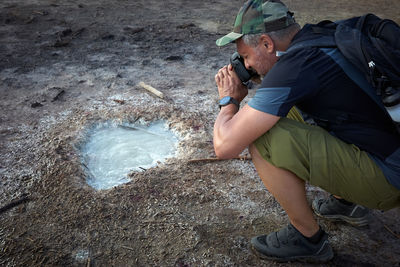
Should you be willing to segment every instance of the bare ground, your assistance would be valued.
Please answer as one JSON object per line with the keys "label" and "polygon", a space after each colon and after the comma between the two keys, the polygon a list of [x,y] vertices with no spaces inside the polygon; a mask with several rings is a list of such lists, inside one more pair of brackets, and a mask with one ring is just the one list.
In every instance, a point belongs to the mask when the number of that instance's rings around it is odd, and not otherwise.
{"label": "bare ground", "polygon": [[[226,63],[235,46],[216,48],[215,40],[230,30],[235,14],[243,1],[206,0],[202,1],[167,0],[163,1],[107,1],[5,0],[0,2],[0,152],[0,207],[21,199],[16,207],[0,210],[0,265],[5,266],[252,266],[287,266],[269,261],[260,261],[250,250],[249,241],[252,236],[279,229],[287,224],[287,216],[260,181],[251,162],[238,160],[192,163],[190,159],[213,157],[212,138],[212,125],[218,111],[216,89],[213,79],[215,72]],[[84,167],[80,164],[79,149],[92,125],[104,121],[134,121],[138,119],[145,121],[165,118],[171,128],[182,135],[177,157],[144,172],[130,174],[132,182],[109,190],[97,191],[86,185]],[[372,211],[370,227],[361,228],[320,220],[321,225],[328,231],[336,256],[327,266],[400,266],[400,209],[394,209],[388,212]],[[328,19],[335,20],[369,12],[399,21],[400,1],[341,1],[291,0],[287,2],[301,24]],[[162,91],[167,96],[164,100],[154,97],[136,85],[141,80]],[[308,194],[310,199],[326,193],[309,185]]]}

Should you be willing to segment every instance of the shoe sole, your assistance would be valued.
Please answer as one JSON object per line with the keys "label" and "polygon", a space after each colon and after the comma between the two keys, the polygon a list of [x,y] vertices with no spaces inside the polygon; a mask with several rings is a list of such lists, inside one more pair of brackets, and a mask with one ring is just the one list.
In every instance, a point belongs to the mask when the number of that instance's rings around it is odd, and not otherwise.
{"label": "shoe sole", "polygon": [[360,218],[352,218],[347,216],[341,215],[323,215],[318,212],[313,205],[313,209],[316,215],[322,218],[324,218],[333,221],[343,221],[348,223],[354,226],[362,227],[363,226],[367,226],[369,223],[368,215],[364,216]]}
{"label": "shoe sole", "polygon": [[325,263],[331,260],[334,256],[334,254],[332,248],[329,248],[327,252],[325,254],[319,255],[303,256],[283,257],[278,257],[268,256],[260,252],[253,246],[251,246],[251,248],[254,254],[258,257],[263,260],[272,260],[278,262],[282,262],[280,263],[287,262],[296,261],[306,263]]}

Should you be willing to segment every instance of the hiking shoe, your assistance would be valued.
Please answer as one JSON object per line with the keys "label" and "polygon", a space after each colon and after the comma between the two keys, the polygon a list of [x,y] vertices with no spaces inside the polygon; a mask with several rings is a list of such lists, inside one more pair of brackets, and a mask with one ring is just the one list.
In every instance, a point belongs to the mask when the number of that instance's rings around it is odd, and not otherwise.
{"label": "hiking shoe", "polygon": [[251,243],[255,251],[261,258],[273,260],[281,262],[289,261],[316,262],[326,262],[333,258],[333,251],[328,241],[327,235],[322,229],[320,235],[320,239],[317,244],[312,243],[305,237],[293,226],[291,224],[277,232],[274,232],[267,235],[263,235],[252,238]]}
{"label": "hiking shoe", "polygon": [[369,210],[362,206],[355,204],[347,205],[342,203],[332,195],[328,198],[324,199],[315,199],[312,204],[313,209],[315,213],[319,216],[330,220],[339,221],[344,221],[351,224],[355,226],[364,226],[368,225],[369,217]]}

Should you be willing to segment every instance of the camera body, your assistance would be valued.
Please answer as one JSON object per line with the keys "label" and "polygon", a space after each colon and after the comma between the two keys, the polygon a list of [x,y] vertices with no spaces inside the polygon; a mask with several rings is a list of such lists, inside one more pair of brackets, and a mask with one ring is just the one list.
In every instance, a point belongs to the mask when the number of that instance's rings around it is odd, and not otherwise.
{"label": "camera body", "polygon": [[257,75],[257,74],[255,71],[246,69],[243,58],[240,56],[238,52],[234,52],[236,53],[233,53],[230,59],[230,62],[239,78],[242,82],[243,84],[247,85],[248,81],[253,77]]}

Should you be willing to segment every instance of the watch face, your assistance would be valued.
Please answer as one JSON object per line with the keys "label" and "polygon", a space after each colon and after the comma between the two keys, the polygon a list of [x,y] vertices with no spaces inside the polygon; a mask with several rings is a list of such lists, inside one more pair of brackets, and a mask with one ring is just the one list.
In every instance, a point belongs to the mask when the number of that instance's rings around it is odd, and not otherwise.
{"label": "watch face", "polygon": [[220,100],[219,104],[223,106],[229,104],[231,99],[231,98],[230,96],[226,96],[224,97]]}

